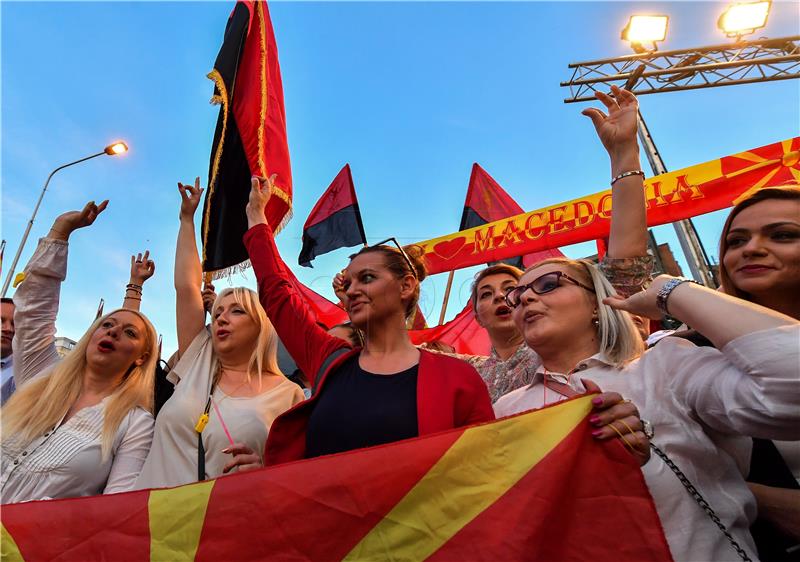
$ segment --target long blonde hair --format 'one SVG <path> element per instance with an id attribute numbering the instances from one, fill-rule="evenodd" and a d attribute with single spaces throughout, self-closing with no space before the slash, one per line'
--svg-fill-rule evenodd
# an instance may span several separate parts
<path id="1" fill-rule="evenodd" d="M 248 362 L 247 377 L 258 376 L 264 371 L 283 376 L 277 361 L 277 350 L 278 338 L 274 328 L 259 301 L 257 293 L 244 287 L 226 288 L 219 293 L 212 307 L 212 317 L 221 300 L 225 297 L 232 294 L 235 302 L 240 305 L 259 328 L 258 336 L 252 353 Z M 220 375 L 219 363 L 217 359 L 216 377 Z"/>
<path id="2" fill-rule="evenodd" d="M 3 438 L 19 440 L 18 445 L 25 447 L 36 438 L 53 428 L 66 414 L 80 395 L 87 366 L 86 352 L 92 335 L 108 318 L 120 311 L 136 314 L 145 324 L 145 351 L 148 355 L 142 366 L 133 364 L 126 374 L 122 382 L 112 393 L 105 408 L 101 441 L 102 458 L 106 460 L 111 452 L 116 433 L 120 424 L 130 411 L 137 407 L 153 412 L 154 375 L 158 356 L 157 332 L 150 322 L 142 313 L 127 309 L 118 309 L 95 320 L 70 353 L 54 367 L 49 374 L 36 377 L 16 391 L 3 409 Z"/>
<path id="3" fill-rule="evenodd" d="M 525 273 L 532 271 L 544 265 L 551 264 L 563 265 L 574 276 L 583 283 L 594 288 L 598 323 L 597 330 L 599 342 L 599 350 L 618 369 L 639 356 L 646 348 L 636 327 L 628 313 L 611 308 L 603 303 L 603 299 L 616 294 L 615 290 L 596 265 L 587 260 L 574 260 L 566 258 L 550 258 L 537 263 L 527 269 Z"/>

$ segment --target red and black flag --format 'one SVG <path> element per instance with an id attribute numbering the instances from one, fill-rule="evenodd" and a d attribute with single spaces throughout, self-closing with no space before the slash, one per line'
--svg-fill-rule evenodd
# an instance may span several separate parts
<path id="1" fill-rule="evenodd" d="M 241 238 L 247 229 L 245 210 L 249 195 L 251 175 L 267 177 L 275 175 L 275 189 L 265 211 L 268 222 L 277 233 L 291 216 L 292 198 L 292 179 L 286 131 L 286 121 L 281 77 L 275 38 L 266 1 L 238 1 L 228 20 L 223 43 L 209 77 L 215 84 L 212 102 L 221 105 L 214 136 L 202 225 L 203 243 L 203 270 L 209 272 L 221 272 L 238 266 L 249 259 Z"/>
<path id="2" fill-rule="evenodd" d="M 478 164 L 474 162 L 472 170 L 460 226 L 459 230 L 464 230 L 505 218 L 523 213 L 525 212 L 488 173 Z M 550 257 L 564 257 L 559 249 L 552 249 L 502 261 L 522 269 Z"/>
<path id="3" fill-rule="evenodd" d="M 317 202 L 304 225 L 302 238 L 303 244 L 298 261 L 301 266 L 312 267 L 310 262 L 318 256 L 339 248 L 367 244 L 349 163 L 346 164 Z"/>

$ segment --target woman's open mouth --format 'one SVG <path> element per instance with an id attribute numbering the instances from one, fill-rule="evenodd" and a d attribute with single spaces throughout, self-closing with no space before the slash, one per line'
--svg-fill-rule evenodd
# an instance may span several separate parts
<path id="1" fill-rule="evenodd" d="M 115 351 L 115 347 L 112 341 L 104 339 L 99 342 L 97 347 L 100 352 L 105 353 L 109 353 Z"/>

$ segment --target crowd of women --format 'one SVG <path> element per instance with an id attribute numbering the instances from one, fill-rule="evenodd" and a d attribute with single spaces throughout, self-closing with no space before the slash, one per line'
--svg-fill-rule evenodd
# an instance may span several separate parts
<path id="1" fill-rule="evenodd" d="M 174 273 L 178 351 L 168 367 L 159 362 L 157 331 L 138 309 L 154 265 L 148 254 L 134 256 L 122 308 L 99 317 L 63 360 L 53 347 L 60 286 L 66 276 L 69 237 L 77 230 L 92 225 L 108 202 L 60 215 L 36 249 L 14 298 L 14 393 L 2 409 L 2 503 L 114 493 L 127 490 L 175 486 L 260 467 L 383 444 L 491 420 L 551 404 L 588 391 L 597 393 L 590 421 L 599 446 L 625 446 L 641 466 L 675 560 L 790 559 L 800 538 L 800 497 L 796 440 L 800 438 L 800 185 L 755 190 L 734 207 L 720 236 L 720 291 L 667 275 L 651 279 L 652 259 L 647 253 L 646 212 L 636 133 L 637 101 L 631 93 L 614 87 L 610 95 L 597 94 L 607 111 L 585 110 L 610 157 L 613 213 L 607 254 L 598 266 L 586 260 L 548 259 L 523 270 L 502 264 L 477 273 L 470 298 L 478 323 L 487 330 L 493 348 L 489 357 L 462 356 L 411 344 L 406 328 L 407 317 L 415 311 L 426 270 L 418 247 L 402 247 L 393 239 L 359 250 L 332 283 L 349 315 L 350 324 L 330 328 L 319 325 L 292 284 L 264 214 L 273 179 L 254 178 L 246 211 L 249 229 L 243 238 L 258 284 L 258 293 L 242 287 L 216 293 L 203 285 L 194 218 L 203 191 L 198 183 L 178 186 L 181 199 Z M 687 325 L 647 349 L 640 319 L 668 315 Z M 303 375 L 290 381 L 278 367 L 276 352 L 279 338 Z"/>

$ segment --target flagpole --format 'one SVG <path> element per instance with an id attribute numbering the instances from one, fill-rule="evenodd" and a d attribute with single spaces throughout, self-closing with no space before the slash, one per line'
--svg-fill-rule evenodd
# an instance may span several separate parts
<path id="1" fill-rule="evenodd" d="M 444 300 L 440 314 L 438 325 L 443 325 L 445 316 L 454 277 L 454 271 L 450 271 L 446 287 L 444 296 Z"/>
<path id="2" fill-rule="evenodd" d="M 99 302 L 99 303 L 96 314 L 95 319 L 96 320 L 102 316 L 104 309 L 104 300 L 102 297 Z"/>

